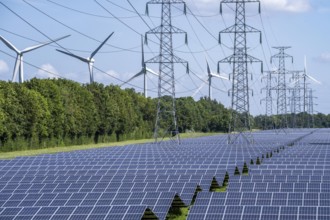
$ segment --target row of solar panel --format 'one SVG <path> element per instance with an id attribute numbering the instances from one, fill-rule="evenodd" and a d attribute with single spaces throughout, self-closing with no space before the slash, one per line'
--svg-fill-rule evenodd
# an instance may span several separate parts
<path id="1" fill-rule="evenodd" d="M 254 175 L 261 175 L 265 176 L 270 175 L 295 175 L 293 176 L 302 175 L 315 175 L 330 176 L 330 173 L 328 169 L 313 169 L 315 170 L 309 169 L 308 170 L 302 169 L 297 170 L 281 169 L 270 169 L 264 168 L 266 169 L 257 169 L 251 170 L 250 169 L 249 174 Z M 330 170 L 330 167 L 329 168 Z"/>
<path id="2" fill-rule="evenodd" d="M 285 169 L 287 167 L 292 167 L 294 166 L 299 167 L 295 169 L 299 169 L 299 168 L 303 169 L 307 166 L 324 166 L 329 167 L 329 160 L 316 157 L 314 158 L 316 159 L 310 159 L 309 161 L 305 161 L 308 160 L 305 158 L 297 160 L 289 159 L 291 160 L 282 158 L 281 159 L 268 161 L 264 161 L 262 162 L 266 165 L 265 166 L 264 168 L 273 167 L 283 169 L 281 168 Z M 328 156 L 330 154 L 324 154 Z M 288 168 L 286 169 L 290 169 L 292 168 Z"/>
<path id="3" fill-rule="evenodd" d="M 89 170 L 85 169 L 78 169 L 56 170 L 31 170 L 27 171 L 19 170 L 15 172 L 11 171 L 2 172 L 1 178 L 14 176 L 17 177 L 23 177 L 27 176 L 28 177 L 39 176 L 39 178 L 46 176 L 55 176 L 59 175 L 64 176 L 87 176 L 85 175 L 94 176 L 106 176 L 110 177 L 117 176 L 137 176 L 135 175 L 144 176 L 150 176 L 154 175 L 156 177 L 160 175 L 187 175 L 205 175 L 205 173 L 225 173 L 226 169 L 232 170 L 235 168 L 235 164 L 233 165 L 224 166 L 220 165 L 216 167 L 212 166 L 208 168 L 179 168 L 153 169 L 155 168 L 149 169 L 116 169 L 111 171 L 103 169 L 101 170 L 95 169 Z M 241 166 L 243 167 L 244 163 Z"/>
<path id="4" fill-rule="evenodd" d="M 184 189 L 188 189 L 192 188 L 196 190 L 197 184 L 196 182 L 199 182 L 199 185 L 209 188 L 212 178 L 212 177 L 205 179 L 201 179 L 193 181 L 177 180 L 182 182 L 169 182 L 165 181 L 159 182 L 130 182 L 126 181 L 120 182 L 88 182 L 84 181 L 76 182 L 71 182 L 57 181 L 53 183 L 15 183 L 0 184 L 0 193 L 36 193 L 59 192 L 84 192 L 88 191 L 93 192 L 115 192 L 126 191 L 130 192 L 137 191 L 168 191 L 175 190 L 176 192 L 180 192 Z"/>
<path id="5" fill-rule="evenodd" d="M 303 183 L 299 182 L 295 183 L 288 183 L 282 182 L 284 183 L 231 183 L 229 188 L 228 186 L 227 190 L 230 192 L 319 192 L 326 193 L 330 192 L 330 183 Z"/>
<path id="6" fill-rule="evenodd" d="M 67 219 L 89 219 L 93 220 L 102 219 L 118 219 L 133 220 L 142 219 L 143 213 L 147 210 L 147 206 L 143 205 L 139 206 L 134 205 L 126 206 L 111 206 L 107 205 L 105 206 L 86 206 L 82 207 L 76 206 L 71 206 L 63 207 L 65 206 L 42 207 L 30 207 L 8 208 L 0 208 L 0 213 L 1 219 L 21 219 L 27 220 L 32 219 L 36 220 L 38 219 L 42 220 L 49 219 L 55 220 L 56 219 L 60 220 Z M 164 218 L 164 212 L 157 212 L 163 218 Z"/>
<path id="7" fill-rule="evenodd" d="M 281 175 L 283 174 L 277 175 L 265 175 L 259 174 L 261 175 L 254 174 L 247 176 L 232 176 L 230 179 L 230 183 L 235 183 L 239 182 L 246 183 L 288 183 L 302 182 L 306 183 L 321 182 L 319 183 L 325 182 L 329 182 L 330 180 L 330 175 L 326 175 L 319 173 L 318 175 L 314 173 L 310 175 L 305 174 L 303 175 Z"/>
<path id="8" fill-rule="evenodd" d="M 289 207 L 283 206 L 273 206 L 261 205 L 259 206 L 198 206 L 193 206 L 189 212 L 187 220 L 240 220 L 312 220 L 316 219 L 321 220 L 326 220 L 330 219 L 330 207 L 309 207 L 293 206 Z"/>
<path id="9" fill-rule="evenodd" d="M 235 206 L 233 205 L 242 206 L 244 205 L 255 206 L 265 205 L 272 206 L 330 206 L 330 193 L 280 193 L 276 192 L 272 193 L 262 193 L 244 192 L 240 193 L 236 192 L 229 192 L 227 193 L 218 193 L 219 195 L 210 195 L 215 193 L 209 193 L 209 195 L 203 195 L 198 197 L 194 205 L 195 207 L 202 206 L 206 206 L 210 205 L 219 206 Z"/>

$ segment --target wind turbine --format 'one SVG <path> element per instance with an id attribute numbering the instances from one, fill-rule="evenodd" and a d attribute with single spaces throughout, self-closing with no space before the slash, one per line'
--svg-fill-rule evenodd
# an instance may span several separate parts
<path id="1" fill-rule="evenodd" d="M 93 58 L 96 54 L 101 48 L 108 40 L 113 34 L 115 32 L 113 32 L 98 46 L 95 51 L 94 50 L 90 56 L 91 57 L 86 58 L 76 55 L 72 53 L 56 49 L 58 51 L 62 53 L 80 60 L 83 62 L 87 63 L 89 68 L 90 78 L 90 83 L 92 83 L 94 82 L 94 78 L 93 69 L 95 68 L 93 68 L 95 60 Z"/>
<path id="2" fill-rule="evenodd" d="M 156 76 L 159 76 L 159 74 L 150 69 L 151 68 L 146 67 L 146 64 L 144 60 L 144 51 L 143 40 L 143 36 L 141 36 L 141 40 L 142 62 L 142 67 L 140 71 L 125 82 L 124 83 L 119 86 L 121 86 L 129 82 L 135 78 L 141 75 L 145 76 L 144 77 L 144 96 L 147 97 L 147 74 L 148 72 Z"/>
<path id="3" fill-rule="evenodd" d="M 307 89 L 308 91 L 307 84 L 307 79 L 309 79 L 313 81 L 318 84 L 322 84 L 321 82 L 317 80 L 313 77 L 308 74 L 307 71 L 307 66 L 306 55 L 304 58 L 304 73 L 302 79 L 303 77 L 304 83 L 304 102 L 303 104 L 304 112 L 306 112 L 307 96 Z"/>
<path id="4" fill-rule="evenodd" d="M 212 73 L 211 71 L 208 63 L 206 59 L 207 67 L 208 78 L 202 82 L 201 86 L 197 89 L 193 95 L 194 97 L 207 83 L 209 87 L 209 99 L 212 100 L 212 78 L 214 77 L 222 79 L 228 80 L 228 78 L 220 75 L 218 74 Z M 226 91 L 219 89 L 224 92 Z"/>
<path id="5" fill-rule="evenodd" d="M 24 81 L 23 59 L 23 55 L 28 52 L 35 50 L 39 48 L 47 45 L 65 38 L 71 36 L 69 35 L 62 37 L 54 40 L 33 46 L 29 47 L 26 48 L 21 51 L 17 49 L 14 45 L 4 38 L 5 37 L 0 36 L 0 40 L 10 49 L 14 51 L 17 55 L 14 70 L 12 79 L 13 83 L 17 75 L 17 72 L 19 72 L 19 83 L 23 83 Z"/>

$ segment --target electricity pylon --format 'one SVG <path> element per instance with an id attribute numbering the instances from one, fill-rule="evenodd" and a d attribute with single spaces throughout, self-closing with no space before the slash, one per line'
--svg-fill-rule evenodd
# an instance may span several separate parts
<path id="1" fill-rule="evenodd" d="M 155 142 L 157 143 L 159 138 L 163 139 L 166 135 L 180 144 L 180 139 L 176 116 L 175 95 L 175 86 L 174 63 L 179 63 L 186 64 L 187 72 L 189 71 L 188 63 L 182 59 L 173 54 L 173 49 L 172 34 L 185 34 L 187 44 L 187 33 L 180 29 L 172 26 L 172 21 L 171 8 L 172 4 L 184 4 L 184 12 L 186 12 L 186 5 L 184 1 L 180 0 L 152 0 L 147 3 L 146 8 L 148 13 L 148 4 L 161 4 L 161 25 L 147 32 L 145 36 L 147 41 L 147 34 L 154 34 L 159 35 L 160 43 L 160 51 L 159 55 L 145 62 L 148 63 L 159 63 L 158 92 L 158 96 L 157 111 L 154 134 Z"/>
<path id="2" fill-rule="evenodd" d="M 221 34 L 226 33 L 234 34 L 234 50 L 232 55 L 218 62 L 218 72 L 220 72 L 219 63 L 226 63 L 233 64 L 232 81 L 232 88 L 229 92 L 231 95 L 231 119 L 229 125 L 228 143 L 232 144 L 239 141 L 239 137 L 242 137 L 244 142 L 249 144 L 254 142 L 254 140 L 251 132 L 251 128 L 249 104 L 249 91 L 250 93 L 248 75 L 248 63 L 259 62 L 262 64 L 262 61 L 247 54 L 247 42 L 246 35 L 249 33 L 260 33 L 260 44 L 261 42 L 261 32 L 258 30 L 246 24 L 246 18 L 245 14 L 246 8 L 246 3 L 259 3 L 259 14 L 260 12 L 260 0 L 222 0 L 220 4 L 220 13 L 222 13 L 222 4 L 227 4 L 231 3 L 236 5 L 235 10 L 235 24 L 227 28 L 219 33 L 219 43 L 221 43 Z"/>
<path id="3" fill-rule="evenodd" d="M 261 99 L 260 103 L 265 102 L 265 118 L 267 119 L 268 118 L 273 115 L 273 100 L 272 93 L 273 87 L 272 80 L 275 79 L 272 75 L 276 73 L 275 71 L 266 71 L 267 75 L 262 77 L 261 81 L 266 80 L 266 85 L 265 87 L 261 89 L 261 94 L 264 90 L 266 94 L 266 97 L 262 99 Z M 273 127 L 273 125 L 269 126 L 269 123 L 267 123 L 267 120 L 265 120 L 264 130 L 265 129 L 272 129 Z"/>
<path id="4" fill-rule="evenodd" d="M 308 128 L 314 128 L 314 99 L 317 98 L 313 96 L 313 90 L 311 89 L 309 89 L 308 94 L 309 92 L 308 97 L 308 104 L 307 108 L 308 112 L 307 111 L 308 115 L 308 122 L 307 124 Z"/>
<path id="5" fill-rule="evenodd" d="M 277 113 L 279 121 L 277 127 L 279 129 L 283 129 L 288 128 L 287 113 L 287 85 L 286 76 L 288 73 L 287 69 L 286 71 L 285 60 L 287 58 L 291 58 L 293 63 L 293 57 L 285 53 L 285 50 L 291 48 L 289 47 L 274 47 L 274 48 L 279 50 L 279 53 L 272 56 L 271 59 L 271 64 L 275 58 L 279 60 L 277 74 L 278 75 L 277 80 L 277 85 L 276 89 L 277 93 Z"/>
<path id="6" fill-rule="evenodd" d="M 303 98 L 301 92 L 303 89 L 301 86 L 301 81 L 302 77 L 301 73 L 305 72 L 303 71 L 290 71 L 290 72 L 292 75 L 293 87 L 291 90 L 291 113 L 293 118 L 292 119 L 292 128 L 294 128 L 298 127 L 297 122 L 297 114 L 301 113 L 302 101 Z"/>

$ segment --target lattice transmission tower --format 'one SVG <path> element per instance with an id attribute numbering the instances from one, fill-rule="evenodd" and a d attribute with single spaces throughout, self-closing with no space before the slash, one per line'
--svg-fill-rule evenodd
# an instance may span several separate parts
<path id="1" fill-rule="evenodd" d="M 315 107 L 314 99 L 318 98 L 314 96 L 313 95 L 313 91 L 314 90 L 310 89 L 308 91 L 308 97 L 307 95 L 308 100 L 307 107 L 308 118 L 307 123 L 308 128 L 314 128 L 315 124 L 314 119 L 314 105 Z"/>
<path id="2" fill-rule="evenodd" d="M 289 89 L 291 90 L 291 104 L 292 124 L 292 128 L 296 128 L 300 126 L 297 123 L 297 114 L 301 113 L 302 111 L 301 109 L 303 105 L 302 100 L 303 102 L 303 96 L 302 92 L 303 88 L 301 87 L 302 83 L 301 81 L 302 77 L 302 73 L 305 71 L 290 71 L 291 75 L 292 73 L 292 77 L 291 79 L 293 83 L 293 88 Z"/>
<path id="3" fill-rule="evenodd" d="M 180 139 L 176 116 L 175 95 L 175 86 L 174 63 L 181 63 L 186 64 L 187 72 L 189 69 L 188 62 L 178 57 L 173 54 L 173 43 L 172 34 L 185 34 L 187 40 L 187 33 L 179 28 L 172 26 L 172 17 L 171 10 L 172 4 L 184 4 L 184 12 L 186 12 L 186 5 L 184 1 L 180 0 L 152 0 L 146 3 L 146 10 L 148 14 L 148 4 L 161 4 L 161 25 L 145 33 L 146 43 L 148 34 L 158 35 L 160 42 L 160 50 L 159 55 L 145 62 L 148 63 L 159 63 L 158 93 L 157 113 L 156 118 L 154 133 L 155 142 L 157 142 L 165 137 L 169 137 L 174 140 L 180 143 Z"/>
<path id="4" fill-rule="evenodd" d="M 266 119 L 269 119 L 273 114 L 273 99 L 272 95 L 273 85 L 273 80 L 276 80 L 276 78 L 272 76 L 277 72 L 273 71 L 264 71 L 268 74 L 267 75 L 262 77 L 261 81 L 263 82 L 265 79 L 266 83 L 266 86 L 261 89 L 261 94 L 263 90 L 264 92 L 265 90 L 265 98 L 261 99 L 260 103 L 265 102 L 265 116 L 264 129 L 271 129 L 275 127 L 273 127 L 273 123 L 272 121 L 270 122 Z"/>
<path id="5" fill-rule="evenodd" d="M 248 63 L 259 62 L 262 64 L 262 61 L 247 54 L 247 33 L 260 33 L 260 44 L 261 42 L 261 32 L 258 30 L 246 24 L 246 3 L 259 3 L 259 14 L 260 12 L 260 0 L 222 0 L 220 4 L 220 12 L 222 15 L 222 4 L 235 4 L 235 24 L 227 28 L 219 33 L 219 43 L 221 43 L 221 34 L 227 33 L 234 34 L 234 50 L 232 55 L 218 62 L 218 72 L 220 72 L 220 63 L 228 63 L 233 65 L 232 78 L 232 89 L 229 91 L 231 96 L 231 105 L 232 111 L 231 116 L 231 120 L 229 124 L 229 128 L 228 143 L 230 144 L 241 141 L 240 139 L 249 144 L 254 142 L 251 132 L 249 97 L 250 90 L 249 86 L 248 69 Z"/>
<path id="6" fill-rule="evenodd" d="M 293 57 L 285 53 L 285 50 L 291 48 L 289 47 L 274 47 L 274 48 L 279 50 L 279 53 L 272 56 L 271 59 L 271 64 L 275 58 L 279 60 L 277 74 L 278 75 L 277 80 L 277 85 L 276 89 L 277 93 L 277 109 L 278 121 L 277 128 L 279 129 L 283 129 L 288 128 L 287 112 L 287 93 L 288 91 L 287 86 L 286 75 L 289 73 L 286 69 L 286 61 L 285 63 L 286 58 L 291 58 L 293 63 Z"/>

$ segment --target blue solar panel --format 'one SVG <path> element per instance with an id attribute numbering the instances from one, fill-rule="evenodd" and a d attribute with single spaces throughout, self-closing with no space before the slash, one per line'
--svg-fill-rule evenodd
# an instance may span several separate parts
<path id="1" fill-rule="evenodd" d="M 0 206 L 11 208 L 20 206 L 26 208 L 32 207 L 40 209 L 36 216 L 41 215 L 50 216 L 42 211 L 46 206 L 53 206 L 54 210 L 48 213 L 53 213 L 61 207 L 94 207 L 86 209 L 85 213 L 79 209 L 78 213 L 70 215 L 74 218 L 93 216 L 97 219 L 107 218 L 134 219 L 143 213 L 132 213 L 126 216 L 126 212 L 112 213 L 112 207 L 135 205 L 143 203 L 151 207 L 160 219 L 164 219 L 176 193 L 185 203 L 189 205 L 198 184 L 204 191 L 198 195 L 194 206 L 206 207 L 220 207 L 218 212 L 190 213 L 188 219 L 202 219 L 198 217 L 233 219 L 238 216 L 242 219 L 253 219 L 258 214 L 242 211 L 235 213 L 227 212 L 227 207 L 241 206 L 249 207 L 254 206 L 263 208 L 268 205 L 289 206 L 311 206 L 328 205 L 326 199 L 314 198 L 311 192 L 328 193 L 330 177 L 322 176 L 330 167 L 326 167 L 326 163 L 330 163 L 323 148 L 314 148 L 302 146 L 304 150 L 293 147 L 285 150 L 269 159 L 264 159 L 261 166 L 250 166 L 250 176 L 233 176 L 236 165 L 242 170 L 243 163 L 267 153 L 307 133 L 307 130 L 280 137 L 269 132 L 256 133 L 256 139 L 258 144 L 249 146 L 245 145 L 231 146 L 226 144 L 226 136 L 202 138 L 190 140 L 183 140 L 181 145 L 168 147 L 172 143 L 166 142 L 156 146 L 151 144 L 132 146 L 108 148 L 93 150 L 18 158 L 4 162 L 0 160 Z M 221 186 L 226 170 L 230 176 L 228 193 L 208 193 L 212 179 L 215 176 Z M 109 215 L 105 212 L 99 213 L 95 208 L 105 206 L 111 207 Z M 274 195 L 280 192 L 285 193 L 286 198 L 278 198 Z M 60 219 L 70 214 L 56 214 L 53 217 Z M 266 192 L 273 197 L 268 197 L 260 192 Z M 290 192 L 301 192 L 302 194 L 286 194 Z M 283 214 L 283 218 L 291 214 Z M 15 213 L 17 218 L 21 213 Z M 22 217 L 27 215 L 22 212 Z M 269 219 L 274 214 L 269 214 Z M 303 216 L 312 215 L 307 213 Z M 310 156 L 315 156 L 315 160 Z"/>

